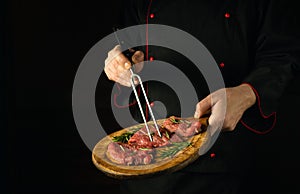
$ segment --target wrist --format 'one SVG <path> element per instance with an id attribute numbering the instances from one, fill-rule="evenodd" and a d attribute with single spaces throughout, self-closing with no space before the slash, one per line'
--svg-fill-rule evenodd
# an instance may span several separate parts
<path id="1" fill-rule="evenodd" d="M 255 93 L 252 88 L 249 84 L 244 83 L 238 86 L 240 88 L 241 92 L 242 93 L 245 100 L 245 106 L 246 104 L 247 108 L 249 108 L 255 104 L 256 102 L 256 97 Z"/>

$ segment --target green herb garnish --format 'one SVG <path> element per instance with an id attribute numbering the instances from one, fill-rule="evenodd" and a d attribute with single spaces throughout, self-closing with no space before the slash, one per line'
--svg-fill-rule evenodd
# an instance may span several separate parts
<path id="1" fill-rule="evenodd" d="M 192 144 L 189 142 L 173 142 L 171 145 L 163 149 L 158 150 L 158 157 L 163 159 L 168 157 L 172 157 L 177 154 L 177 153 L 185 148 L 190 145 Z"/>
<path id="2" fill-rule="evenodd" d="M 121 135 L 119 136 L 114 136 L 112 139 L 113 142 L 118 142 L 127 143 L 129 140 L 134 134 L 134 132 L 126 132 Z"/>
<path id="3" fill-rule="evenodd" d="M 165 131 L 165 134 L 168 139 L 170 139 L 170 137 L 167 131 Z"/>
<path id="4" fill-rule="evenodd" d="M 152 150 L 149 148 L 139 148 L 139 150 L 147 151 L 148 150 Z"/>
<path id="5" fill-rule="evenodd" d="M 177 124 L 182 122 L 180 120 L 175 118 L 176 117 L 170 117 L 169 119 L 171 122 Z"/>

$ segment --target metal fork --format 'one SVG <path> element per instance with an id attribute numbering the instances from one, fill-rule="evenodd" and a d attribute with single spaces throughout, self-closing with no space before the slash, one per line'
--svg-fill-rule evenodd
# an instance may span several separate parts
<path id="1" fill-rule="evenodd" d="M 132 88 L 134 92 L 136 99 L 138 103 L 139 109 L 143 119 L 144 123 L 146 127 L 147 131 L 150 141 L 153 141 L 148 124 L 145 117 L 139 97 L 136 90 L 134 82 L 134 78 L 137 78 L 141 87 L 144 97 L 146 101 L 146 105 L 147 105 L 153 121 L 159 136 L 161 137 L 161 134 L 155 118 L 150 105 L 145 91 L 143 86 L 142 81 L 139 75 L 135 74 L 132 69 L 130 69 L 131 75 L 131 80 L 130 80 Z M 122 52 L 128 57 L 128 59 L 132 62 L 131 58 L 133 54 L 134 53 L 129 51 L 130 47 L 127 42 L 124 41 L 120 41 L 117 34 L 118 28 L 113 28 L 114 34 L 116 39 L 121 47 L 124 48 L 128 49 Z"/>
<path id="2" fill-rule="evenodd" d="M 149 127 L 144 114 L 141 103 L 139 99 L 139 97 L 136 90 L 134 82 L 134 79 L 137 78 L 141 87 L 142 92 L 144 96 L 146 103 L 147 106 L 151 115 L 153 121 L 156 129 L 158 133 L 158 134 L 161 138 L 161 134 L 155 118 L 150 105 L 145 91 L 143 85 L 142 81 L 139 75 L 135 74 L 132 69 L 130 69 L 131 75 L 131 80 L 130 78 L 131 85 L 135 95 L 136 99 L 138 103 L 139 109 L 141 113 L 142 117 L 146 127 L 149 138 L 152 143 L 153 139 L 151 135 Z"/>

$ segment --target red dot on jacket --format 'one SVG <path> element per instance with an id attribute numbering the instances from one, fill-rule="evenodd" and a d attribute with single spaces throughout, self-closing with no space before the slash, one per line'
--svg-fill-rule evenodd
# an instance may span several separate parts
<path id="1" fill-rule="evenodd" d="M 154 18 L 154 14 L 152 12 L 150 15 L 150 18 Z"/>
<path id="2" fill-rule="evenodd" d="M 215 153 L 211 153 L 210 156 L 212 158 L 213 158 L 217 155 Z"/>
<path id="3" fill-rule="evenodd" d="M 224 14 L 225 18 L 230 18 L 230 14 L 228 12 Z"/>
<path id="4" fill-rule="evenodd" d="M 152 108 L 154 106 L 154 102 L 151 102 L 150 105 Z"/>
<path id="5" fill-rule="evenodd" d="M 148 60 L 153 61 L 154 59 L 154 57 L 152 56 L 148 58 L 150 59 Z"/>
<path id="6" fill-rule="evenodd" d="M 225 65 L 223 62 L 219 64 L 219 65 L 222 69 Z"/>

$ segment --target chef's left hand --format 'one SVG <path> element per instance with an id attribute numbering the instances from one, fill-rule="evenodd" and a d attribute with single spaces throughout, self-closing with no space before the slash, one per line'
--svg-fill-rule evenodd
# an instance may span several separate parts
<path id="1" fill-rule="evenodd" d="M 233 131 L 240 120 L 244 112 L 253 105 L 254 105 L 256 101 L 256 97 L 254 92 L 252 88 L 247 84 L 241 84 L 241 85 L 234 87 L 222 89 L 216 91 L 212 93 L 198 103 L 197 103 L 195 112 L 194 117 L 198 118 L 205 114 L 206 112 L 211 111 L 211 114 L 208 121 L 211 126 L 214 130 L 219 129 L 226 131 Z M 226 108 L 226 112 L 224 112 L 224 108 Z"/>

